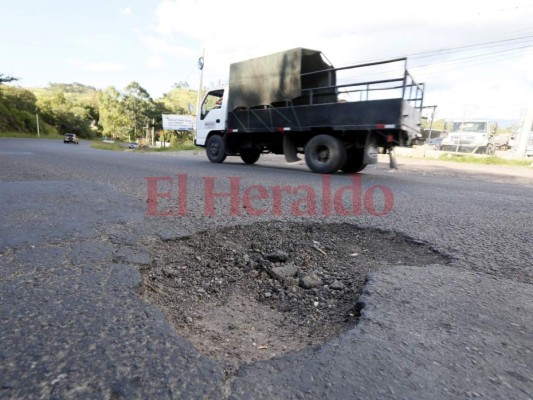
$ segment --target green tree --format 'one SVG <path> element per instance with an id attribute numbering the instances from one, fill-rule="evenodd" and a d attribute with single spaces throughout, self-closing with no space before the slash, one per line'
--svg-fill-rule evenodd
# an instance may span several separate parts
<path id="1" fill-rule="evenodd" d="M 118 90 L 111 86 L 104 90 L 100 97 L 98 102 L 99 118 L 99 124 L 102 128 L 102 135 L 115 138 L 126 138 L 129 132 L 130 126 L 123 103 L 123 95 Z"/>
<path id="2" fill-rule="evenodd" d="M 30 91 L 26 89 L 10 86 L 5 84 L 0 91 L 5 103 L 12 109 L 17 109 L 23 111 L 27 111 L 34 115 L 37 100 L 36 96 Z"/>
<path id="3" fill-rule="evenodd" d="M 36 106 L 36 97 L 28 90 L 7 85 L 0 86 L 0 130 L 6 131 L 31 132 L 36 132 L 36 120 L 35 116 Z"/>
<path id="4" fill-rule="evenodd" d="M 446 121 L 445 119 L 438 119 L 434 120 L 432 124 L 430 118 L 426 119 L 422 119 L 422 124 L 423 128 L 429 129 L 431 123 L 431 128 L 435 130 L 444 130 Z"/>
<path id="5" fill-rule="evenodd" d="M 148 92 L 135 81 L 125 87 L 123 105 L 124 103 L 124 109 L 131 125 L 131 130 L 135 139 L 139 137 L 143 131 L 143 128 L 149 125 L 152 116 L 155 108 L 154 103 Z"/>
<path id="6" fill-rule="evenodd" d="M 182 88 L 177 87 L 166 93 L 159 99 L 156 101 L 163 103 L 169 113 L 182 115 L 189 114 L 189 104 L 196 104 L 197 92 L 193 90 Z"/>
<path id="7" fill-rule="evenodd" d="M 20 79 L 15 77 L 4 75 L 5 74 L 0 74 L 0 85 L 4 83 L 9 83 L 14 81 L 18 81 Z"/>
<path id="8" fill-rule="evenodd" d="M 47 123 L 55 127 L 59 133 L 63 133 L 70 132 L 75 133 L 81 137 L 92 137 L 91 120 L 88 113 L 85 108 L 75 104 L 75 102 L 67 98 L 61 87 L 55 87 L 39 97 L 37 104 L 43 119 Z"/>

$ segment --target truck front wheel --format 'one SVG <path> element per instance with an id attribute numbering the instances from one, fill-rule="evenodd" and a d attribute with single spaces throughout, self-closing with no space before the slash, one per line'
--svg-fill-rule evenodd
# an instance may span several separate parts
<path id="1" fill-rule="evenodd" d="M 214 163 L 221 163 L 226 159 L 225 144 L 224 140 L 219 134 L 212 136 L 208 138 L 206 145 L 206 153 L 209 160 Z"/>
<path id="2" fill-rule="evenodd" d="M 345 163 L 347 156 L 346 149 L 342 142 L 336 138 L 329 135 L 322 134 L 314 137 L 308 142 L 305 148 L 305 159 L 307 164 L 311 171 L 318 173 L 328 174 L 337 172 Z"/>

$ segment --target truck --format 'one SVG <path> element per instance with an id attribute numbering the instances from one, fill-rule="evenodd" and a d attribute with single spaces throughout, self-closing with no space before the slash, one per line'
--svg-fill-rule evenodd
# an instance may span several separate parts
<path id="1" fill-rule="evenodd" d="M 493 155 L 495 152 L 495 145 L 491 140 L 497 129 L 497 124 L 486 120 L 462 120 L 447 122 L 446 127 L 449 131 L 447 136 L 442 141 L 439 150 L 443 151 L 463 153 L 486 154 Z"/>
<path id="2" fill-rule="evenodd" d="M 195 145 L 206 149 L 207 158 L 214 163 L 221 163 L 229 156 L 239 156 L 245 164 L 255 164 L 264 153 L 283 154 L 287 162 L 297 162 L 301 153 L 309 169 L 314 173 L 331 174 L 340 170 L 346 173 L 360 172 L 369 164 L 375 164 L 379 153 L 389 154 L 394 165 L 393 150 L 396 146 L 411 146 L 413 139 L 420 134 L 424 91 L 424 84 L 416 83 L 407 69 L 407 58 L 400 58 L 335 68 L 321 51 L 303 48 L 295 48 L 289 50 L 231 64 L 228 84 L 208 91 L 201 101 L 196 120 Z"/>

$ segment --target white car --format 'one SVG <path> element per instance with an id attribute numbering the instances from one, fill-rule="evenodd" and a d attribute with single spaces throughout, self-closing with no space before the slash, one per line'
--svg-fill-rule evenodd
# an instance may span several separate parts
<path id="1" fill-rule="evenodd" d="M 77 135 L 72 133 L 66 133 L 64 136 L 64 143 L 72 143 L 79 144 L 79 141 Z"/>

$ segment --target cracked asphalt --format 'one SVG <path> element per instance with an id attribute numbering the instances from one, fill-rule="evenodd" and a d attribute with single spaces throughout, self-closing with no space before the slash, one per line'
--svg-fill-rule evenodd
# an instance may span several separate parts
<path id="1" fill-rule="evenodd" d="M 533 398 L 533 201 L 533 170 L 467 169 L 451 164 L 399 159 L 400 169 L 390 172 L 383 162 L 360 173 L 362 194 L 374 191 L 375 210 L 383 210 L 386 202 L 378 195 L 387 189 L 393 196 L 393 208 L 384 216 L 373 215 L 366 207 L 360 214 L 342 215 L 338 212 L 294 215 L 296 198 L 285 195 L 276 209 L 274 197 L 255 198 L 254 206 L 268 211 L 255 216 L 245 207 L 244 192 L 256 184 L 266 188 L 307 186 L 316 193 L 319 212 L 326 197 L 323 178 L 299 164 L 288 165 L 275 156 L 266 156 L 252 167 L 230 158 L 222 165 L 210 164 L 201 152 L 177 153 L 110 152 L 92 149 L 86 141 L 77 146 L 51 140 L 0 139 L 0 399 L 143 399 L 148 398 L 241 399 L 394 399 L 401 398 L 462 399 L 466 398 L 525 399 Z M 402 266 L 371 273 L 360 300 L 364 307 L 358 325 L 323 345 L 269 360 L 245 364 L 228 374 L 222 363 L 200 354 L 189 342 L 179 336 L 160 311 L 136 293 L 141 280 L 139 268 L 152 262 L 152 249 L 143 246 L 149 236 L 168 240 L 223 226 L 257 223 L 268 220 L 347 222 L 366 227 L 398 232 L 429 244 L 453 260 L 449 265 Z M 148 215 L 147 178 L 160 178 L 158 191 L 169 195 L 158 199 L 160 212 L 181 206 L 184 215 Z M 233 215 L 230 196 L 215 198 L 212 216 L 206 203 L 206 187 L 212 182 L 216 193 L 231 193 L 231 179 L 240 177 Z M 353 183 L 350 175 L 331 176 L 331 194 Z M 187 177 L 186 185 L 180 189 L 178 175 Z M 342 198 L 343 209 L 349 209 L 350 199 Z"/>

